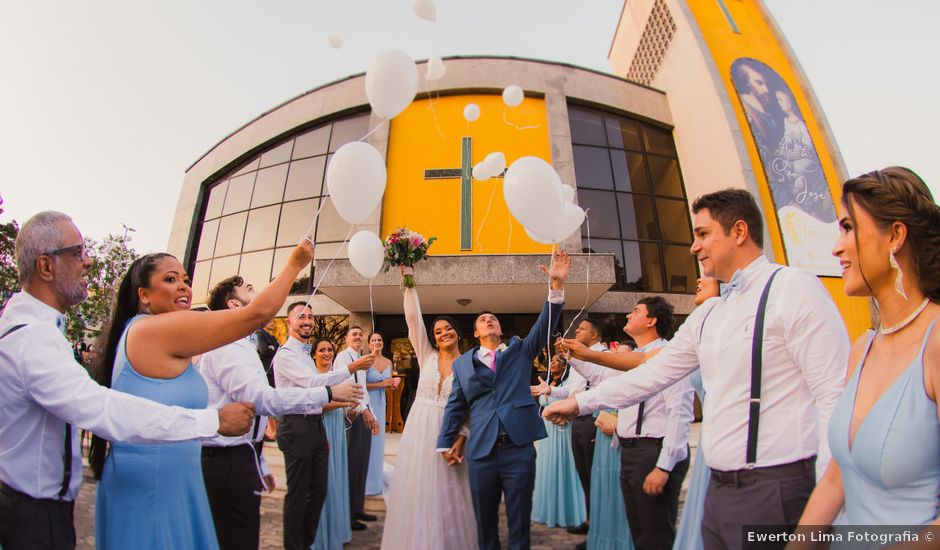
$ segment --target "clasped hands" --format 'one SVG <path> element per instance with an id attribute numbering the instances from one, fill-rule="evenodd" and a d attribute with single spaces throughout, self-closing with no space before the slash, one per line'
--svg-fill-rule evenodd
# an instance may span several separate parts
<path id="1" fill-rule="evenodd" d="M 454 443 L 451 448 L 441 453 L 448 466 L 452 466 L 463 463 L 464 455 L 463 453 L 466 440 L 466 436 L 462 435 L 458 435 Z"/>

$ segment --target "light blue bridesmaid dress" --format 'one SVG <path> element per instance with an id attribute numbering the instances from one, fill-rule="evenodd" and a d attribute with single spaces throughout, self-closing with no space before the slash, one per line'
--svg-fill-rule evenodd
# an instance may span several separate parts
<path id="1" fill-rule="evenodd" d="M 323 413 L 323 424 L 330 445 L 327 493 L 312 550 L 343 550 L 343 544 L 352 540 L 348 482 L 348 469 L 345 410 L 341 408 Z"/>
<path id="2" fill-rule="evenodd" d="M 168 548 L 217 549 L 218 545 L 202 473 L 200 441 L 160 444 L 132 444 L 112 442 L 97 489 L 95 525 L 96 546 L 100 549 L 163 549 Z M 128 331 L 143 314 L 128 321 L 118 345 L 112 378 L 113 389 L 152 400 L 163 404 L 195 409 L 206 408 L 208 400 L 208 390 L 204 380 L 191 363 L 177 378 L 156 380 L 137 373 L 127 359 L 125 342 Z"/>
<path id="3" fill-rule="evenodd" d="M 365 492 L 366 495 L 378 495 L 383 493 L 384 485 L 383 465 L 384 461 L 385 433 L 386 405 L 386 391 L 384 387 L 368 390 L 372 410 L 380 427 L 379 434 L 372 437 Z M 367 372 L 367 383 L 377 383 L 388 379 L 391 375 L 391 365 L 383 373 L 371 367 Z"/>
<path id="4" fill-rule="evenodd" d="M 587 550 L 632 550 L 634 546 L 628 523 L 620 482 L 620 448 L 616 438 L 604 434 L 597 428 L 595 438 L 595 448 L 591 471 L 590 506 L 590 526 L 587 542 Z"/>
<path id="5" fill-rule="evenodd" d="M 704 510 L 704 501 L 710 475 L 710 470 L 706 464 L 701 444 L 701 432 L 691 476 L 688 483 L 686 497 L 673 548 L 677 550 L 699 550 L 703 549 L 701 526 Z M 700 370 L 696 369 L 689 378 L 701 402 L 704 403 L 704 390 Z"/>
<path id="6" fill-rule="evenodd" d="M 532 520 L 553 527 L 560 526 L 564 527 L 580 525 L 586 520 L 586 512 L 583 490 L 575 468 L 571 442 L 571 433 L 567 426 L 563 428 L 544 420 L 548 437 L 538 442 L 537 451 L 535 488 L 533 499 Z M 543 407 L 557 400 L 543 395 L 540 399 L 540 403 Z M 569 382 L 567 378 L 559 387 L 564 387 Z"/>
<path id="7" fill-rule="evenodd" d="M 923 356 L 928 338 L 937 322 L 936 318 L 929 326 L 918 354 L 902 375 L 876 401 L 859 427 L 851 448 L 849 444 L 851 422 L 860 375 L 865 364 L 875 333 L 870 337 L 866 351 L 846 387 L 832 414 L 829 427 L 829 443 L 832 454 L 839 465 L 845 494 L 845 504 L 840 523 L 848 525 L 923 525 L 933 522 L 937 516 L 940 491 L 940 427 L 937 404 L 928 397 L 925 390 Z"/>

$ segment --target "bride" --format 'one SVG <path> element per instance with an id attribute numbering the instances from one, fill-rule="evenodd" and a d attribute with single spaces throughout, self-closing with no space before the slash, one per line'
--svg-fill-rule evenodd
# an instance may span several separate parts
<path id="1" fill-rule="evenodd" d="M 435 550 L 445 548 L 449 550 L 475 549 L 477 539 L 476 526 L 469 486 L 467 467 L 459 456 L 449 456 L 446 463 L 436 448 L 436 441 L 440 432 L 444 410 L 451 390 L 452 378 L 451 364 L 460 356 L 458 326 L 454 320 L 445 316 L 438 316 L 432 324 L 433 343 L 429 341 L 421 313 L 417 290 L 407 287 L 404 291 L 404 309 L 410 341 L 417 355 L 420 372 L 417 394 L 411 409 L 399 446 L 399 452 L 390 491 L 381 549 Z M 461 450 L 467 435 L 465 431 L 458 439 L 457 447 Z"/>

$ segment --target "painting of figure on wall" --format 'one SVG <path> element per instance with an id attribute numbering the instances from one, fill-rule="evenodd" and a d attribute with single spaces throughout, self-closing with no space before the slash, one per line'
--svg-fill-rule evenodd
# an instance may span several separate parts
<path id="1" fill-rule="evenodd" d="M 775 71 L 762 62 L 748 58 L 740 58 L 732 64 L 732 79 L 747 120 L 762 163 L 765 176 L 770 189 L 781 230 L 789 264 L 811 270 L 818 275 L 836 276 L 840 273 L 838 263 L 830 254 L 832 245 L 838 234 L 834 202 L 815 147 L 802 114 L 790 88 Z"/>

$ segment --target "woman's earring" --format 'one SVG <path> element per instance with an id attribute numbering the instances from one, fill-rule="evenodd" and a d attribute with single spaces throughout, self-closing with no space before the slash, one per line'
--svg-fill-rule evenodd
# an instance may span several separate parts
<path id="1" fill-rule="evenodd" d="M 149 315 L 151 313 L 150 310 L 150 306 L 149 302 L 147 303 L 143 303 L 143 308 L 145 313 Z"/>
<path id="2" fill-rule="evenodd" d="M 903 272 L 896 260 L 895 255 L 895 251 L 891 250 L 889 253 L 889 265 L 898 272 L 895 281 L 895 291 L 899 294 L 907 301 L 910 301 L 904 290 L 903 283 Z"/>

